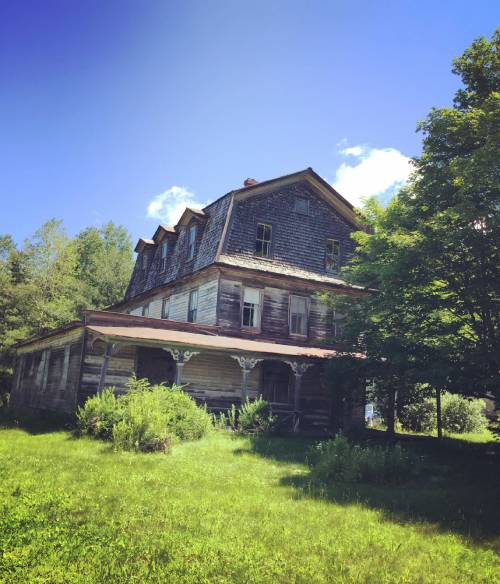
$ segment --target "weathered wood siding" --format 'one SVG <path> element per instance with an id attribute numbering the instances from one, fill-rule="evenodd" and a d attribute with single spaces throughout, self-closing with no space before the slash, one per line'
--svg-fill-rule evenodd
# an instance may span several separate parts
<path id="1" fill-rule="evenodd" d="M 195 398 L 198 402 L 207 403 L 208 407 L 217 409 L 228 407 L 233 403 L 239 404 L 241 399 L 242 377 L 242 370 L 237 361 L 228 354 L 202 353 L 193 357 L 184 365 L 183 378 L 183 383 L 187 392 Z M 259 364 L 257 364 L 251 372 L 248 381 L 248 396 L 252 398 L 258 396 L 260 379 Z"/>
<path id="2" fill-rule="evenodd" d="M 313 295 L 310 290 L 298 287 L 293 289 L 267 285 L 264 280 L 254 279 L 232 279 L 222 276 L 220 282 L 218 325 L 232 334 L 240 334 L 293 342 L 296 337 L 289 334 L 289 299 L 292 294 L 303 296 L 309 299 L 308 336 L 301 341 L 314 344 L 333 334 L 332 322 L 326 306 Z M 260 333 L 250 332 L 242 328 L 241 324 L 242 296 L 244 287 L 261 288 L 263 295 L 263 303 Z"/>
<path id="3" fill-rule="evenodd" d="M 12 392 L 12 403 L 14 407 L 31 408 L 69 413 L 74 412 L 79 379 L 83 339 L 83 326 L 57 335 L 44 338 L 19 348 Z"/>
<path id="4" fill-rule="evenodd" d="M 164 291 L 144 301 L 130 310 L 130 314 L 138 316 L 142 316 L 142 308 L 144 304 L 149 304 L 149 312 L 148 316 L 152 318 L 161 318 L 162 303 L 164 298 L 170 297 L 169 320 L 173 320 L 183 322 L 187 321 L 189 294 L 192 289 L 198 288 L 198 306 L 197 323 L 215 325 L 217 318 L 217 309 L 218 287 L 219 282 L 217 273 L 212 273 L 194 278 L 187 282 L 177 286 L 171 290 Z"/>
<path id="5" fill-rule="evenodd" d="M 82 368 L 82 372 L 78 398 L 79 403 L 83 403 L 90 395 L 94 395 L 98 390 L 106 345 L 102 340 L 98 340 L 91 344 L 88 340 Z M 104 383 L 104 387 L 108 387 L 113 386 L 117 392 L 122 392 L 126 390 L 126 384 L 131 375 L 135 372 L 136 360 L 136 347 L 132 345 L 123 345 L 110 357 Z"/>

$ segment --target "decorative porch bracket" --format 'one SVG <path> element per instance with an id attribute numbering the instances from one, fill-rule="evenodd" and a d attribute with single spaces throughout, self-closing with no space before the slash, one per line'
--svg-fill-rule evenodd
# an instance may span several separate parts
<path id="1" fill-rule="evenodd" d="M 181 385 L 183 377 L 183 370 L 184 364 L 190 360 L 194 356 L 200 354 L 198 352 L 187 350 L 174 349 L 169 347 L 163 347 L 163 350 L 171 354 L 176 364 L 176 379 L 175 381 L 176 385 Z"/>
<path id="2" fill-rule="evenodd" d="M 119 343 L 107 342 L 106 345 L 100 376 L 97 392 L 98 394 L 102 391 L 104 387 L 107 370 L 109 365 L 109 361 L 112 355 L 116 353 L 119 348 Z"/>
<path id="3" fill-rule="evenodd" d="M 301 412 L 300 406 L 301 392 L 302 376 L 314 363 L 310 363 L 295 361 L 285 361 L 291 368 L 294 374 L 294 409 L 293 432 L 297 433 L 299 431 Z"/>
<path id="4" fill-rule="evenodd" d="M 264 360 L 261 358 L 256 358 L 238 355 L 230 355 L 233 359 L 237 360 L 242 370 L 241 402 L 243 403 L 246 401 L 248 392 L 248 379 L 251 371 L 255 366 L 259 362 Z"/>

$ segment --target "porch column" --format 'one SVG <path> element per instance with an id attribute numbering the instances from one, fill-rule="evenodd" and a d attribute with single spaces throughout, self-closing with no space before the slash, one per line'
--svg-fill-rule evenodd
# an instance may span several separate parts
<path id="1" fill-rule="evenodd" d="M 243 403 L 247 400 L 248 392 L 248 379 L 251 371 L 255 366 L 259 362 L 263 360 L 259 358 L 255 358 L 238 355 L 230 355 L 233 359 L 237 360 L 242 370 L 241 402 Z"/>
<path id="2" fill-rule="evenodd" d="M 293 432 L 297 433 L 299 431 L 300 427 L 301 410 L 300 405 L 301 394 L 302 376 L 308 368 L 312 366 L 312 363 L 308 363 L 295 361 L 286 361 L 291 368 L 294 374 L 294 409 Z"/>
<path id="3" fill-rule="evenodd" d="M 171 354 L 176 364 L 176 375 L 175 384 L 180 386 L 182 384 L 183 376 L 183 370 L 184 364 L 190 360 L 191 358 L 200 353 L 193 351 L 168 348 L 164 347 L 163 349 Z"/>
<path id="4" fill-rule="evenodd" d="M 103 390 L 110 357 L 117 351 L 119 345 L 116 343 L 107 342 L 106 346 L 103 361 L 101 368 L 100 378 L 98 385 L 97 393 L 99 393 Z"/>

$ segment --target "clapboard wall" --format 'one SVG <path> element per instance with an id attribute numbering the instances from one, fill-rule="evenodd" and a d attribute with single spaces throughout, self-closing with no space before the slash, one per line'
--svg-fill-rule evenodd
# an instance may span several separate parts
<path id="1" fill-rule="evenodd" d="M 17 351 L 17 360 L 11 396 L 13 406 L 19 408 L 32 408 L 69 413 L 74 411 L 77 398 L 84 335 L 83 326 L 50 336 L 19 347 Z"/>

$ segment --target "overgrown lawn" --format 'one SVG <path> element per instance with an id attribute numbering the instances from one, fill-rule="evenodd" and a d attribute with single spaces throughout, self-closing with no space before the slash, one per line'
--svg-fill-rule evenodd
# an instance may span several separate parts
<path id="1" fill-rule="evenodd" d="M 451 446 L 451 455 L 437 450 L 431 457 L 437 473 L 414 484 L 396 487 L 332 485 L 331 489 L 318 491 L 310 486 L 305 458 L 310 442 L 291 438 L 244 438 L 220 432 L 198 441 L 177 445 L 169 455 L 114 453 L 107 444 L 89 439 L 75 439 L 67 432 L 30 433 L 21 429 L 0 429 L 0 583 L 128 583 L 132 582 L 219 583 L 312 583 L 321 582 L 426 583 L 493 582 L 499 578 L 495 528 L 498 511 L 493 490 L 494 454 L 489 454 L 483 444 L 469 446 L 485 450 L 463 455 L 463 444 Z M 453 466 L 455 458 L 464 460 L 463 475 Z M 457 510 L 456 502 L 469 498 L 472 504 Z M 416 446 L 423 453 L 433 450 L 427 442 Z"/>

